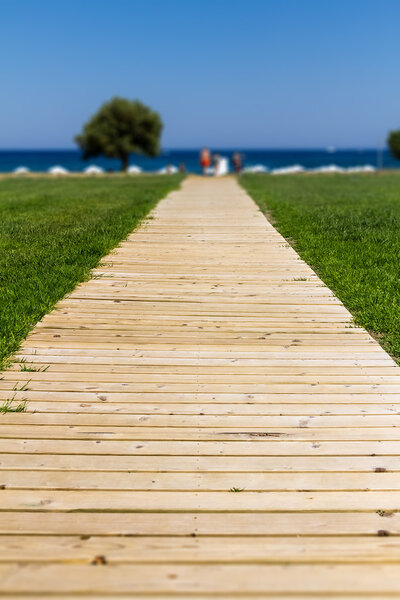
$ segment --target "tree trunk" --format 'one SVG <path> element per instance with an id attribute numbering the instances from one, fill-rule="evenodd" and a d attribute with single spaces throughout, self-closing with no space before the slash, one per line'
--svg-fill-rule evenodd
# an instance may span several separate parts
<path id="1" fill-rule="evenodd" d="M 121 156 L 122 167 L 122 171 L 125 172 L 127 171 L 128 167 L 129 160 L 129 156 L 128 154 Z"/>

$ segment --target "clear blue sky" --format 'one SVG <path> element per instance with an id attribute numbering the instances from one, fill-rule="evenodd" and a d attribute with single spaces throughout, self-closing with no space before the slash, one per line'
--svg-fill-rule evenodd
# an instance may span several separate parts
<path id="1" fill-rule="evenodd" d="M 163 141 L 164 147 L 187 148 L 208 144 L 214 147 L 375 147 L 391 127 L 400 127 L 400 0 L 29 0 L 0 0 L 0 148 L 65 148 L 74 146 L 72 139 L 83 123 L 100 104 L 115 94 L 140 99 L 159 111 L 165 123 Z"/>

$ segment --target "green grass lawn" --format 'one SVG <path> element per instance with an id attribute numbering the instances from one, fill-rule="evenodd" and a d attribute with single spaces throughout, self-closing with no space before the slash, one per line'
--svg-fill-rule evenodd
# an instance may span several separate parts
<path id="1" fill-rule="evenodd" d="M 39 319 L 51 309 L 57 301 L 74 288 L 77 283 L 86 279 L 102 257 L 123 240 L 156 203 L 161 198 L 180 183 L 182 176 L 145 176 L 141 177 L 81 178 L 52 180 L 48 178 L 34 179 L 0 179 L 0 369 L 7 357 L 18 348 L 20 342 Z"/>
<path id="2" fill-rule="evenodd" d="M 291 242 L 300 255 L 335 293 L 354 316 L 356 323 L 363 326 L 378 337 L 386 350 L 400 361 L 400 174 L 390 174 L 346 176 L 341 175 L 285 176 L 250 175 L 241 176 L 240 182 L 264 211 L 270 214 L 276 227 Z"/>

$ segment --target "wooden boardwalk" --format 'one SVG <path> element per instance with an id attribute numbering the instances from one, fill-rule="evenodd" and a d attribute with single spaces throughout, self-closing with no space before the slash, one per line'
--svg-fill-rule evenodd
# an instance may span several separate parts
<path id="1" fill-rule="evenodd" d="M 0 382 L 0 398 L 28 399 L 27 412 L 0 415 L 0 592 L 3 598 L 198 598 L 387 598 L 400 597 L 400 369 L 363 329 L 352 327 L 350 314 L 261 214 L 234 179 L 206 180 L 187 178 L 181 191 L 173 192 L 157 206 L 151 217 L 100 265 L 93 280 L 83 283 L 39 324 L 24 344 L 18 359 L 42 371 L 21 371 L 23 364 L 15 363 Z"/>

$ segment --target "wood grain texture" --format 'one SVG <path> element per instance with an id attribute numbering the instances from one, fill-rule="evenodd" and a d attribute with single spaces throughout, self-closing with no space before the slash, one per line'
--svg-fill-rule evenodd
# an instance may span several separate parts
<path id="1" fill-rule="evenodd" d="M 337 600 L 400 598 L 400 369 L 367 332 L 354 326 L 347 310 L 266 219 L 233 178 L 209 179 L 189 177 L 180 189 L 161 201 L 150 217 L 95 269 L 91 280 L 80 285 L 34 328 L 0 382 L 0 401 L 27 402 L 27 412 L 0 414 L 0 593 L 3 598 L 61 598 L 70 600 L 124 598 L 245 598 Z"/>

